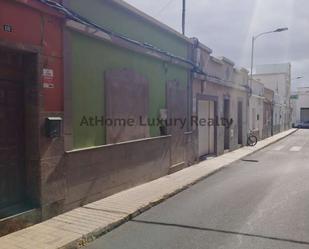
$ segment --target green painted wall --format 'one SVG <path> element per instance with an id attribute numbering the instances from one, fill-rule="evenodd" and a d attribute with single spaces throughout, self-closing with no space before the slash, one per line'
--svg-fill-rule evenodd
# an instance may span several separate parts
<path id="1" fill-rule="evenodd" d="M 160 109 L 165 108 L 166 84 L 167 81 L 176 79 L 180 81 L 182 85 L 187 85 L 188 73 L 186 69 L 170 64 L 164 66 L 163 62 L 153 58 L 135 53 L 87 36 L 73 31 L 71 31 L 72 39 L 72 86 L 73 108 L 73 145 L 75 149 L 80 148 L 103 145 L 106 139 L 105 134 L 105 127 L 98 126 L 92 127 L 80 126 L 81 121 L 83 116 L 100 116 L 104 115 L 104 71 L 111 69 L 116 69 L 127 68 L 135 70 L 149 80 L 149 118 L 157 118 Z M 151 136 L 159 136 L 159 129 L 156 127 L 151 127 L 150 132 Z"/>
<path id="2" fill-rule="evenodd" d="M 145 21 L 139 17 L 114 4 L 108 3 L 110 1 L 100 0 L 93 0 L 89 1 L 81 0 L 70 0 L 70 6 L 73 10 L 92 21 L 102 26 L 119 33 L 124 34 L 129 37 L 136 40 L 149 43 L 157 47 L 175 54 L 182 57 L 187 58 L 187 47 L 188 43 L 174 34 L 159 28 L 157 26 Z"/>
<path id="3" fill-rule="evenodd" d="M 105 127 L 98 126 L 92 127 L 80 126 L 81 121 L 83 116 L 104 116 L 104 71 L 112 69 L 119 69 L 126 68 L 134 70 L 145 77 L 149 82 L 149 118 L 157 118 L 160 109 L 166 108 L 166 82 L 175 79 L 180 81 L 182 85 L 187 85 L 188 75 L 188 70 L 171 64 L 164 65 L 162 61 L 127 50 L 70 30 L 72 37 L 72 80 L 73 114 L 73 145 L 75 149 L 80 148 L 102 145 L 106 143 Z M 101 0 L 93 0 L 89 1 L 81 0 L 69 0 L 69 7 L 81 15 L 96 23 L 116 32 L 121 33 L 133 39 L 143 42 L 149 43 L 161 49 L 182 57 L 187 58 L 187 52 L 188 42 L 174 34 L 163 29 L 149 22 L 145 22 L 143 19 L 120 7 L 107 1 Z M 150 127 L 150 136 L 159 136 L 159 127 Z"/>

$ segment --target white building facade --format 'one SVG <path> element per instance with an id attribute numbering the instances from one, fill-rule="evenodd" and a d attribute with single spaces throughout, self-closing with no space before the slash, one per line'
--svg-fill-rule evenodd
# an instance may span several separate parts
<path id="1" fill-rule="evenodd" d="M 254 80 L 252 82 L 252 92 L 251 96 L 249 100 L 249 129 L 259 138 L 257 139 L 261 139 L 263 135 L 263 129 L 264 119 L 263 121 L 264 115 L 263 116 L 264 110 L 264 104 L 263 106 L 264 100 L 264 86 L 261 82 Z"/>
<path id="2" fill-rule="evenodd" d="M 292 115 L 292 123 L 295 124 L 302 122 L 309 121 L 309 87 L 301 87 L 297 89 L 297 91 L 292 94 L 291 97 Z"/>
<path id="3" fill-rule="evenodd" d="M 261 65 L 256 67 L 256 71 L 252 78 L 264 84 L 264 86 L 274 91 L 274 97 L 273 126 L 274 134 L 288 129 L 291 127 L 291 121 L 292 111 L 290 103 L 291 89 L 291 63 L 283 63 L 281 64 L 277 64 Z"/>

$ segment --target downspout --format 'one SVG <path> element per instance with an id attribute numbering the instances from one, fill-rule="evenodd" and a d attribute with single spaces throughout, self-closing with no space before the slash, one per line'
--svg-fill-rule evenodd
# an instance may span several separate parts
<path id="1" fill-rule="evenodd" d="M 273 125 L 274 119 L 273 121 L 274 111 L 274 100 L 272 100 L 271 105 L 271 136 L 275 135 L 274 134 L 273 128 L 274 129 Z"/>
<path id="2" fill-rule="evenodd" d="M 186 136 L 186 158 L 187 164 L 189 167 L 192 162 L 190 162 L 192 157 L 191 153 L 189 154 L 190 149 L 189 148 L 195 143 L 192 143 L 193 139 L 193 134 L 191 121 L 192 109 L 192 92 L 193 76 L 193 72 L 192 70 L 188 70 L 187 79 L 187 132 L 185 136 Z M 193 48 L 193 44 L 188 44 L 187 49 L 187 59 L 192 61 Z M 195 150 L 193 150 L 193 156 L 195 159 Z"/>
<path id="3" fill-rule="evenodd" d="M 189 79 L 189 83 L 188 100 L 188 107 L 189 129 L 191 133 L 192 143 L 193 147 L 194 159 L 196 162 L 198 159 L 197 141 L 197 137 L 196 132 L 193 132 L 193 127 L 191 121 L 193 113 L 193 97 L 194 99 L 193 92 L 194 75 L 195 71 L 193 70 L 190 71 Z M 196 68 L 197 62 L 197 49 L 199 41 L 197 39 L 193 39 L 193 43 L 188 46 L 189 50 L 189 60 L 193 62 Z"/>
<path id="4" fill-rule="evenodd" d="M 250 129 L 249 125 L 250 121 L 250 115 L 248 114 L 252 114 L 250 112 L 250 99 L 252 92 L 251 94 L 251 89 L 249 85 L 245 88 L 247 88 L 247 110 L 246 115 L 247 123 L 246 128 L 247 126 L 246 132 L 247 130 L 246 135 L 246 137 L 244 142 L 245 144 L 246 146 L 247 144 L 247 137 Z M 248 82 L 249 84 L 249 81 Z"/>

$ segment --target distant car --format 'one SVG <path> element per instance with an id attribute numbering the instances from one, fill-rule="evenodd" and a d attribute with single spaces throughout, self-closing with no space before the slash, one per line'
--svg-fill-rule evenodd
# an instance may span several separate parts
<path id="1" fill-rule="evenodd" d="M 304 128 L 309 129 L 309 120 L 307 121 L 296 123 L 295 127 L 298 128 Z"/>

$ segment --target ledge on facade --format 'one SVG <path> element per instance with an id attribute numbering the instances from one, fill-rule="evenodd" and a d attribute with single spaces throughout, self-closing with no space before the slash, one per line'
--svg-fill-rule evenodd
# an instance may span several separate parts
<path id="1" fill-rule="evenodd" d="M 223 65 L 224 64 L 220 59 L 213 56 L 210 56 L 210 59 L 214 62 L 218 64 Z"/>
<path id="2" fill-rule="evenodd" d="M 179 38 L 191 44 L 193 44 L 192 40 L 189 38 L 183 35 L 177 31 L 173 29 L 167 25 L 148 15 L 129 4 L 122 0 L 109 0 L 109 2 L 118 6 L 142 18 L 149 23 L 150 23 L 168 32 L 173 34 Z"/>
<path id="3" fill-rule="evenodd" d="M 125 145 L 135 143 L 137 143 L 149 141 L 163 139 L 167 139 L 171 137 L 171 135 L 165 135 L 163 136 L 152 137 L 146 138 L 133 140 L 122 142 L 112 144 L 108 144 L 97 146 L 87 147 L 85 148 L 75 149 L 68 151 L 64 152 L 68 154 L 73 153 L 85 151 L 100 149 L 110 147 Z"/>
<path id="4" fill-rule="evenodd" d="M 226 63 L 232 65 L 230 66 L 235 66 L 235 63 L 231 60 L 223 56 L 219 57 L 220 60 Z"/>
<path id="5" fill-rule="evenodd" d="M 252 94 L 251 97 L 253 97 L 261 99 L 267 99 L 265 97 L 260 95 Z"/>
<path id="6" fill-rule="evenodd" d="M 162 54 L 156 51 L 150 50 L 149 48 L 136 46 L 129 42 L 118 38 L 112 35 L 92 27 L 90 27 L 84 24 L 82 24 L 73 20 L 68 20 L 65 22 L 65 26 L 70 29 L 88 36 L 111 43 L 118 46 L 128 49 L 141 54 L 153 57 L 160 60 L 181 66 L 187 68 L 191 68 L 191 65 L 175 58 L 172 58 L 168 55 Z"/>
<path id="7" fill-rule="evenodd" d="M 245 68 L 242 67 L 238 70 L 241 72 L 246 73 L 244 74 L 249 74 L 249 70 Z"/>
<path id="8" fill-rule="evenodd" d="M 210 54 L 214 51 L 213 50 L 202 43 L 197 39 L 199 38 L 193 37 L 191 38 L 190 39 L 194 45 L 195 45 L 199 48 L 203 50 L 209 54 Z"/>
<path id="9" fill-rule="evenodd" d="M 237 83 L 235 82 L 226 82 L 223 80 L 222 79 L 210 78 L 206 76 L 195 73 L 194 73 L 193 77 L 196 79 L 208 82 L 209 83 L 217 84 L 224 87 L 227 87 L 235 89 L 242 91 L 248 91 L 248 86 L 244 85 L 235 84 Z"/>

